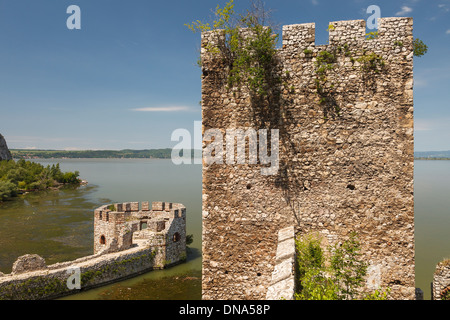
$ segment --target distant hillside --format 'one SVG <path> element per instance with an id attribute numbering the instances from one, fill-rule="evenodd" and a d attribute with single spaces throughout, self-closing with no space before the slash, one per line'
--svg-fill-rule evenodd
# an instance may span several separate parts
<path id="1" fill-rule="evenodd" d="M 432 159 L 430 160 L 437 159 L 450 159 L 450 151 L 426 151 L 424 152 L 415 152 L 414 154 L 416 159 Z"/>
<path id="2" fill-rule="evenodd" d="M 172 150 L 170 149 L 135 150 L 91 150 L 75 151 L 53 150 L 33 150 L 15 149 L 11 149 L 11 154 L 14 159 L 35 159 L 68 158 L 147 158 L 170 159 Z"/>
<path id="3" fill-rule="evenodd" d="M 7 146 L 6 142 L 3 136 L 0 133 L 0 161 L 3 160 L 11 160 L 12 158 L 10 151 Z"/>
<path id="4" fill-rule="evenodd" d="M 128 149 L 124 150 L 91 150 L 75 151 L 53 150 L 36 150 L 32 149 L 28 150 L 22 149 L 10 149 L 13 159 L 46 159 L 83 158 L 126 158 L 157 159 L 171 159 L 172 149 L 167 148 L 165 149 L 132 150 Z M 191 155 L 193 158 L 193 150 L 191 150 Z"/>

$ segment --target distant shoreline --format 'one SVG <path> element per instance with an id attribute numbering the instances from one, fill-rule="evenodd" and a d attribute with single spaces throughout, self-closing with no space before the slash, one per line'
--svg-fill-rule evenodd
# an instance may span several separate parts
<path id="1" fill-rule="evenodd" d="M 10 149 L 11 154 L 13 159 L 36 160 L 67 159 L 172 159 L 172 153 L 177 151 L 169 148 L 165 148 L 163 149 L 155 149 L 133 150 L 129 149 L 119 150 L 78 150 L 74 151 L 56 150 L 17 149 Z M 416 156 L 413 160 L 450 160 L 450 157 L 428 156 Z M 190 150 L 192 159 L 194 157 L 194 150 Z"/>
<path id="2" fill-rule="evenodd" d="M 450 158 L 442 158 L 434 157 L 436 158 L 428 157 L 415 157 L 414 160 L 450 160 Z"/>
<path id="3" fill-rule="evenodd" d="M 74 151 L 56 150 L 45 150 L 23 149 L 10 149 L 11 154 L 13 159 L 23 159 L 27 160 L 38 159 L 171 159 L 173 150 L 169 148 L 157 149 L 133 150 L 129 149 L 121 150 L 78 150 Z M 194 150 L 190 150 L 192 158 L 194 154 Z"/>

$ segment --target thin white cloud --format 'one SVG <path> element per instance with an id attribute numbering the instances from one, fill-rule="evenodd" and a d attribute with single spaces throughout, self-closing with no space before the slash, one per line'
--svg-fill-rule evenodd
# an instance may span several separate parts
<path id="1" fill-rule="evenodd" d="M 447 31 L 446 29 L 446 34 L 450 34 L 450 29 L 448 29 Z"/>
<path id="2" fill-rule="evenodd" d="M 450 10 L 450 9 L 447 4 L 440 4 L 439 3 L 438 8 L 445 12 L 449 12 Z"/>
<path id="3" fill-rule="evenodd" d="M 416 118 L 414 120 L 414 130 L 418 132 L 427 131 L 432 131 L 439 132 L 448 131 L 448 124 L 450 120 L 449 118 L 444 116 L 445 117 L 435 118 L 426 118 L 428 119 Z"/>
<path id="4" fill-rule="evenodd" d="M 311 3 L 314 5 L 319 5 L 319 4 L 318 0 L 311 0 Z"/>
<path id="5" fill-rule="evenodd" d="M 415 119 L 414 127 L 414 131 L 431 131 L 433 127 L 433 123 L 427 120 Z"/>
<path id="6" fill-rule="evenodd" d="M 133 111 L 144 112 L 173 112 L 186 111 L 190 111 L 190 108 L 186 106 L 169 106 L 167 107 L 154 107 L 138 108 L 132 109 Z"/>
<path id="7" fill-rule="evenodd" d="M 400 11 L 396 13 L 396 16 L 400 16 L 405 15 L 412 12 L 414 10 L 410 7 L 406 6 L 402 6 Z"/>
<path id="8" fill-rule="evenodd" d="M 425 77 L 423 77 L 415 76 L 414 79 L 414 88 L 423 87 L 427 86 L 428 84 L 428 83 Z"/>

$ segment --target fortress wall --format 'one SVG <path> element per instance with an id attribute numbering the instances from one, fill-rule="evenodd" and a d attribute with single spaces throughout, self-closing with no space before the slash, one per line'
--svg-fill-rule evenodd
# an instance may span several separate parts
<path id="1" fill-rule="evenodd" d="M 36 255 L 26 255 L 18 258 L 13 267 L 13 273 L 5 275 L 0 273 L 0 300 L 22 300 L 51 299 L 75 293 L 77 289 L 68 288 L 67 281 L 70 276 L 69 270 L 74 267 L 80 268 L 81 290 L 88 289 L 131 277 L 156 269 L 161 269 L 182 262 L 186 259 L 186 208 L 181 204 L 165 204 L 166 211 L 148 212 L 148 203 L 142 204 L 143 212 L 139 212 L 139 202 L 114 204 L 114 210 L 125 210 L 121 212 L 111 211 L 112 205 L 105 205 L 98 208 L 94 211 L 94 255 L 80 258 L 72 261 L 62 262 L 47 266 L 43 258 Z M 159 233 L 149 229 L 141 230 L 135 239 L 140 240 L 133 244 L 133 232 L 138 230 L 141 216 L 149 217 L 150 222 L 154 219 L 162 225 Z M 99 238 L 105 235 L 105 245 L 99 245 Z"/>
<path id="2" fill-rule="evenodd" d="M 331 22 L 329 45 L 315 46 L 314 23 L 283 26 L 282 48 L 278 52 L 278 63 L 274 69 L 282 79 L 279 98 L 254 106 L 248 90 L 226 89 L 225 65 L 205 48 L 221 40 L 212 32 L 202 34 L 202 99 L 203 133 L 214 128 L 224 133 L 232 128 L 278 129 L 280 142 L 280 166 L 276 175 L 261 176 L 261 165 L 240 164 L 233 165 L 216 163 L 203 166 L 203 299 L 264 299 L 276 264 L 277 234 L 282 229 L 294 224 L 297 234 L 316 232 L 325 235 L 330 244 L 347 238 L 352 231 L 357 232 L 361 241 L 364 259 L 370 264 L 367 289 L 391 287 L 391 299 L 415 299 L 414 268 L 414 206 L 413 193 L 414 149 L 413 126 L 413 87 L 412 18 L 381 18 L 379 22 L 378 38 L 365 40 L 365 22 L 361 20 Z M 326 102 L 322 103 L 316 84 L 317 75 L 315 63 L 320 52 L 325 50 L 335 53 L 336 60 L 324 86 Z M 381 57 L 384 64 L 378 71 L 363 68 L 363 60 L 373 53 Z M 204 141 L 204 150 L 208 147 L 209 141 Z"/>
<path id="3" fill-rule="evenodd" d="M 448 301 L 450 298 L 450 260 L 447 259 L 439 263 L 436 267 L 431 288 L 432 290 L 432 300 L 442 300 L 446 298 Z"/>
<path id="4" fill-rule="evenodd" d="M 175 209 L 176 215 L 169 227 L 166 234 L 166 261 L 168 265 L 175 263 L 177 263 L 181 260 L 186 260 L 186 220 L 185 215 L 181 217 L 183 211 L 185 214 L 185 209 L 179 208 L 181 209 Z"/>
<path id="5" fill-rule="evenodd" d="M 126 212 L 117 212 L 109 210 L 106 206 L 100 208 L 95 210 L 94 215 L 94 253 L 97 253 L 108 248 L 115 251 L 126 248 L 131 246 L 131 229 L 127 228 L 126 222 L 131 216 L 130 211 Z"/>
<path id="6" fill-rule="evenodd" d="M 79 289 L 69 289 L 67 282 L 72 273 L 68 270 L 75 266 L 80 268 L 81 282 L 81 290 L 89 289 L 95 287 L 103 285 L 140 274 L 160 267 L 161 260 L 160 255 L 161 249 L 157 247 L 139 247 L 120 252 L 103 255 L 95 255 L 68 262 L 61 263 L 45 267 L 41 270 L 28 271 L 21 274 L 12 274 L 0 276 L 0 300 L 29 300 L 52 299 L 67 295 L 76 293 Z"/>

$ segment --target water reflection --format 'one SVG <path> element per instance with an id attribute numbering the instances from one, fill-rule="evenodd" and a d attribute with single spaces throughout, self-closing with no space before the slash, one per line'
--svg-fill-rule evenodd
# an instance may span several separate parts
<path id="1" fill-rule="evenodd" d="M 4 273 L 10 273 L 13 263 L 19 256 L 30 253 L 37 254 L 45 258 L 47 264 L 76 259 L 76 258 L 91 254 L 93 249 L 92 240 L 93 225 L 92 210 L 101 203 L 88 198 L 88 195 L 98 187 L 90 185 L 89 187 L 71 188 L 65 188 L 60 190 L 26 194 L 13 200 L 0 204 L 0 271 Z"/>

